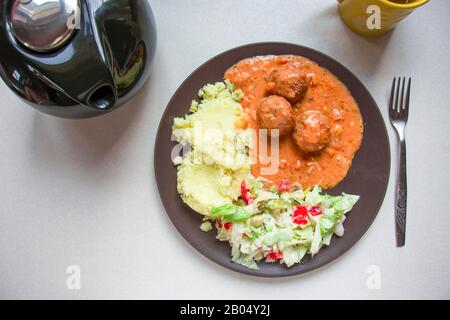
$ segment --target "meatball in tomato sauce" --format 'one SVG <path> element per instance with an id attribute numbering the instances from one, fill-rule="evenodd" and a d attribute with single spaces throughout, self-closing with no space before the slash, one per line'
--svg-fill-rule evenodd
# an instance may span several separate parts
<path id="1" fill-rule="evenodd" d="M 270 93 L 282 96 L 289 100 L 292 103 L 296 103 L 301 101 L 305 95 L 310 81 L 308 79 L 305 73 L 300 69 L 296 66 L 291 64 L 285 64 L 274 70 L 269 74 L 268 81 L 268 90 Z"/>
<path id="2" fill-rule="evenodd" d="M 328 119 L 323 113 L 313 110 L 306 111 L 299 114 L 295 121 L 295 127 L 293 136 L 300 150 L 306 153 L 312 153 L 321 151 L 329 144 L 331 135 L 330 132 L 330 127 Z"/>
<path id="3" fill-rule="evenodd" d="M 257 110 L 257 120 L 259 127 L 268 130 L 268 135 L 273 136 L 281 136 L 291 132 L 293 127 L 292 110 L 291 104 L 284 98 L 280 96 L 275 95 L 271 95 L 262 99 Z M 273 129 L 279 129 L 277 131 Z"/>

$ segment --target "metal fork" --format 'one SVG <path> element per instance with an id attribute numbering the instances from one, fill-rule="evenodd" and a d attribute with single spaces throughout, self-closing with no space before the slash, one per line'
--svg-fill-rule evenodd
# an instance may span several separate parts
<path id="1" fill-rule="evenodd" d="M 405 245 L 406 218 L 407 204 L 407 185 L 406 162 L 406 152 L 405 129 L 408 118 L 410 96 L 411 78 L 408 78 L 406 90 L 405 89 L 406 77 L 400 78 L 401 77 L 393 79 L 389 105 L 389 116 L 391 124 L 395 129 L 398 135 L 400 151 L 399 156 L 399 165 L 398 170 L 396 191 L 395 204 L 396 246 L 401 247 Z"/>

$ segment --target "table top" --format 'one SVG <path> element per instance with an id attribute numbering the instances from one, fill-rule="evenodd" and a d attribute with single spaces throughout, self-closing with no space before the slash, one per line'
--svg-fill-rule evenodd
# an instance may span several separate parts
<path id="1" fill-rule="evenodd" d="M 432 1 L 409 16 L 391 33 L 375 38 L 365 38 L 353 33 L 340 20 L 335 1 L 279 1 L 238 0 L 220 1 L 197 0 L 193 1 L 151 1 L 158 28 L 159 42 L 151 77 L 137 96 L 125 106 L 102 117 L 85 120 L 65 120 L 42 114 L 25 105 L 1 81 L 0 138 L 0 298 L 31 298 L 92 299 L 100 298 L 239 299 L 406 298 L 450 298 L 450 249 L 448 232 L 450 228 L 450 168 L 449 164 L 450 136 L 449 118 L 450 46 L 448 39 L 450 1 Z M 305 45 L 328 54 L 352 70 L 369 89 L 381 109 L 391 140 L 392 166 L 389 187 L 382 207 L 371 228 L 353 248 L 335 262 L 306 275 L 281 279 L 260 279 L 239 274 L 216 265 L 195 251 L 177 232 L 162 208 L 155 182 L 153 167 L 154 146 L 157 127 L 165 107 L 177 87 L 196 67 L 215 55 L 236 46 L 260 41 L 282 41 Z M 413 84 L 407 133 L 408 155 L 408 214 L 406 247 L 395 248 L 394 223 L 394 197 L 397 151 L 396 136 L 387 118 L 387 103 L 392 77 L 401 75 L 412 76 Z"/>

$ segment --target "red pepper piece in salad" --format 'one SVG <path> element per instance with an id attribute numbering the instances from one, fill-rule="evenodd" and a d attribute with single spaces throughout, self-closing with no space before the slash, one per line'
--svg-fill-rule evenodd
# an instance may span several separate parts
<path id="1" fill-rule="evenodd" d="M 244 179 L 241 183 L 241 196 L 244 202 L 248 205 L 248 204 L 252 204 L 254 201 L 254 199 L 250 193 L 245 181 Z"/>
<path id="2" fill-rule="evenodd" d="M 309 211 L 309 213 L 313 216 L 317 216 L 322 214 L 322 207 L 317 205 L 315 206 L 311 206 L 308 211 Z"/>
<path id="3" fill-rule="evenodd" d="M 281 251 L 273 251 L 269 253 L 268 253 L 266 257 L 267 261 L 277 261 L 281 259 L 282 259 L 283 255 Z"/>
<path id="4" fill-rule="evenodd" d="M 308 210 L 306 206 L 305 206 L 300 205 L 296 206 L 292 214 L 292 219 L 295 224 L 298 224 L 303 225 L 308 223 Z"/>
<path id="5" fill-rule="evenodd" d="M 218 220 L 216 223 L 217 228 L 220 229 L 225 228 L 225 230 L 230 230 L 232 226 L 232 224 L 233 223 L 229 222 L 222 223 L 221 220 Z"/>
<path id="6" fill-rule="evenodd" d="M 277 188 L 278 192 L 282 192 L 289 191 L 291 189 L 291 185 L 289 181 L 290 180 L 284 179 L 282 181 L 281 180 L 277 186 Z"/>

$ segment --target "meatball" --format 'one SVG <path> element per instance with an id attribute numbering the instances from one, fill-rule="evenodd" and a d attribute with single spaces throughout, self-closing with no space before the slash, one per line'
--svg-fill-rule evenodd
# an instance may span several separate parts
<path id="1" fill-rule="evenodd" d="M 293 125 L 293 121 L 291 113 L 292 109 L 291 104 L 284 98 L 280 96 L 272 95 L 262 99 L 257 109 L 257 121 L 260 128 L 268 129 L 268 135 L 273 136 L 282 136 L 292 131 Z M 278 133 L 272 131 L 272 129 L 279 129 Z"/>
<path id="2" fill-rule="evenodd" d="M 295 127 L 293 136 L 300 150 L 306 153 L 318 152 L 324 149 L 330 143 L 330 128 L 328 118 L 319 111 L 309 110 L 311 111 L 306 111 L 298 115 L 295 122 Z"/>
<path id="3" fill-rule="evenodd" d="M 282 96 L 289 100 L 292 103 L 296 103 L 302 100 L 308 88 L 309 82 L 305 73 L 297 67 L 293 65 L 289 64 L 285 64 L 274 70 L 269 74 L 268 81 L 268 88 L 270 93 Z"/>

